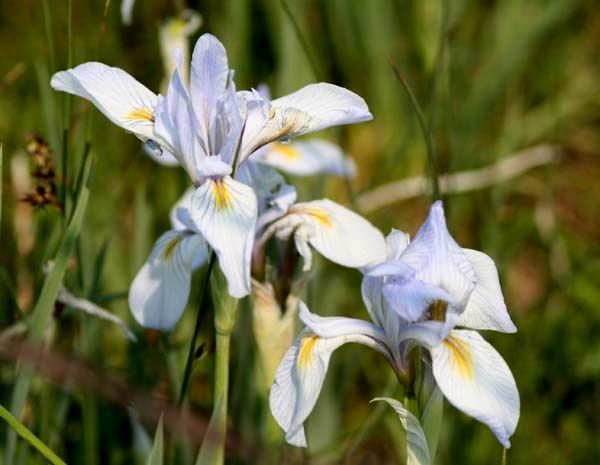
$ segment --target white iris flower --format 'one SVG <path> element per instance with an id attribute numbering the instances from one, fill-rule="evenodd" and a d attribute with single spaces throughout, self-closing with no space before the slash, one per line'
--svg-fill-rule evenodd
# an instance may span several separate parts
<path id="1" fill-rule="evenodd" d="M 303 424 L 315 405 L 322 386 L 332 352 L 346 342 L 358 342 L 381 352 L 399 376 L 404 376 L 409 353 L 416 344 L 426 348 L 429 354 L 424 365 L 430 367 L 437 384 L 450 403 L 467 414 L 486 424 L 504 447 L 510 447 L 509 437 L 514 433 L 519 418 L 520 402 L 515 381 L 505 361 L 475 330 L 517 331 L 507 312 L 500 287 L 497 270 L 489 256 L 477 251 L 460 248 L 448 232 L 441 203 L 437 202 L 432 208 L 427 220 L 410 244 L 406 234 L 394 230 L 388 237 L 388 259 L 365 274 L 362 288 L 364 300 L 373 322 L 341 317 L 321 317 L 311 313 L 303 303 L 300 307 L 300 317 L 306 326 L 288 351 L 279 366 L 271 392 L 270 403 L 273 416 L 285 431 L 287 442 L 297 446 L 306 446 Z"/>
<path id="2" fill-rule="evenodd" d="M 239 298 L 250 293 L 250 261 L 257 217 L 257 198 L 251 187 L 233 179 L 234 163 L 241 164 L 257 149 L 279 138 L 287 138 L 337 125 L 368 120 L 372 118 L 364 99 L 347 90 L 330 84 L 311 84 L 290 95 L 270 101 L 253 92 L 236 92 L 224 47 L 213 35 L 205 34 L 198 40 L 192 55 L 190 82 L 188 86 L 181 72 L 181 60 L 171 79 L 166 96 L 156 95 L 123 70 L 92 62 L 54 74 L 51 83 L 53 88 L 80 96 L 89 100 L 109 119 L 157 149 L 169 151 L 189 175 L 196 189 L 190 200 L 188 213 L 190 221 L 218 256 L 220 268 L 227 279 L 229 295 Z"/>

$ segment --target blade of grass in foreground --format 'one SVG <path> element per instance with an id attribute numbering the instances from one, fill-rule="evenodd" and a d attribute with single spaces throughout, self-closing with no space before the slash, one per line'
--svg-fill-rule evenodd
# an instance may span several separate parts
<path id="1" fill-rule="evenodd" d="M 83 162 L 84 167 L 81 174 L 80 188 L 76 203 L 75 209 L 58 249 L 53 268 L 48 275 L 44 283 L 40 296 L 32 313 L 32 317 L 28 335 L 29 342 L 36 344 L 40 343 L 50 320 L 58 292 L 62 283 L 68 259 L 71 255 L 80 232 L 88 202 L 92 160 L 88 155 Z M 21 368 L 14 386 L 11 404 L 11 411 L 16 417 L 20 416 L 29 392 L 33 372 L 25 368 Z M 16 439 L 14 432 L 8 431 L 5 463 L 14 463 L 14 458 Z"/>
<path id="2" fill-rule="evenodd" d="M 2 203 L 2 199 L 3 179 L 2 175 L 3 171 L 2 169 L 3 167 L 3 146 L 4 145 L 0 144 L 0 232 L 1 230 L 1 223 Z"/>
<path id="3" fill-rule="evenodd" d="M 48 461 L 55 465 L 66 465 L 64 461 L 59 458 L 54 452 L 41 441 L 24 425 L 18 420 L 7 410 L 0 404 L 0 417 L 4 419 L 15 432 L 24 439 L 32 446 L 38 450 Z"/>

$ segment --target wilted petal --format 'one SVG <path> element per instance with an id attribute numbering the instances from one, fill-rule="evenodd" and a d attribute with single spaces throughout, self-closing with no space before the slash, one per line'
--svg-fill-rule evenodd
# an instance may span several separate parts
<path id="1" fill-rule="evenodd" d="M 488 330 L 495 330 L 510 333 L 516 332 L 516 328 L 509 316 L 503 296 L 496 267 L 492 259 L 482 252 L 468 249 L 462 249 L 474 269 L 477 283 L 472 293 L 464 311 L 460 316 L 457 324 L 471 329 Z"/>
<path id="2" fill-rule="evenodd" d="M 462 411 L 486 424 L 505 448 L 510 447 L 509 437 L 514 433 L 519 419 L 520 401 L 516 384 L 507 364 L 491 345 L 484 340 L 477 332 L 466 330 L 453 330 L 442 344 L 431 349 L 433 374 L 440 389 L 451 404 Z"/>
<path id="3" fill-rule="evenodd" d="M 112 67 L 96 62 L 88 62 L 71 69 L 55 73 L 50 81 L 53 89 L 79 96 L 90 101 L 113 123 L 133 133 L 144 141 L 153 138 L 154 116 L 155 107 L 157 102 L 157 96 L 122 69 Z"/>
<path id="4" fill-rule="evenodd" d="M 185 231 L 169 231 L 161 236 L 156 243 L 149 258 L 144 264 L 134 280 L 129 291 L 129 305 L 135 318 L 139 324 L 147 328 L 166 330 L 170 329 L 176 324 L 185 308 L 189 295 L 193 262 L 206 261 L 207 255 L 206 244 L 202 236 Z"/>
<path id="5" fill-rule="evenodd" d="M 289 144 L 273 143 L 266 146 L 260 157 L 253 156 L 257 161 L 274 167 L 286 173 L 299 176 L 303 176 L 319 174 L 328 174 L 346 177 L 355 177 L 355 165 L 352 159 L 346 156 L 339 146 L 326 140 L 312 140 L 304 142 L 296 142 Z"/>
<path id="6" fill-rule="evenodd" d="M 191 217 L 199 230 L 218 256 L 220 268 L 227 279 L 229 295 L 240 298 L 250 293 L 250 264 L 257 214 L 257 207 L 256 196 L 251 188 L 229 177 L 218 179 L 207 179 L 193 194 L 190 213 Z"/>

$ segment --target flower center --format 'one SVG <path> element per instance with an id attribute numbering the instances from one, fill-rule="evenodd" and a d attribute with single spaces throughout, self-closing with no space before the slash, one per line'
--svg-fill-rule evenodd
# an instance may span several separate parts
<path id="1" fill-rule="evenodd" d="M 429 306 L 428 311 L 429 319 L 431 320 L 444 322 L 446 318 L 446 315 L 448 304 L 446 301 L 436 300 Z"/>

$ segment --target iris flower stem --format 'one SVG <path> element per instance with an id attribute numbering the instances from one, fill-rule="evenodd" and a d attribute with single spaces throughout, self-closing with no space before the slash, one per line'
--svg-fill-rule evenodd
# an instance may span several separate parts
<path id="1" fill-rule="evenodd" d="M 215 420 L 216 429 L 214 432 L 216 444 L 214 445 L 217 451 L 215 458 L 215 465 L 223 465 L 224 461 L 224 454 L 226 438 L 228 401 L 229 373 L 229 361 L 231 333 L 217 330 L 216 337 L 215 372 L 214 395 L 215 409 L 219 409 L 213 413 L 213 420 Z M 215 414 L 219 417 L 214 418 Z"/>
<path id="2" fill-rule="evenodd" d="M 440 191 L 436 158 L 432 134 L 420 105 L 408 83 L 395 65 L 390 60 L 390 65 L 394 73 L 406 92 L 415 110 L 420 127 L 424 137 L 427 150 L 429 169 L 429 173 L 431 178 L 432 188 L 432 195 L 433 201 L 440 200 Z"/>
<path id="3" fill-rule="evenodd" d="M 216 253 L 213 251 L 211 255 L 209 263 L 204 280 L 200 297 L 200 303 L 198 308 L 194 330 L 190 344 L 182 381 L 178 401 L 178 406 L 181 407 L 185 396 L 191 373 L 192 363 L 193 362 L 197 339 L 203 318 L 206 313 L 206 308 L 208 300 L 210 280 L 212 272 L 216 263 Z"/>

